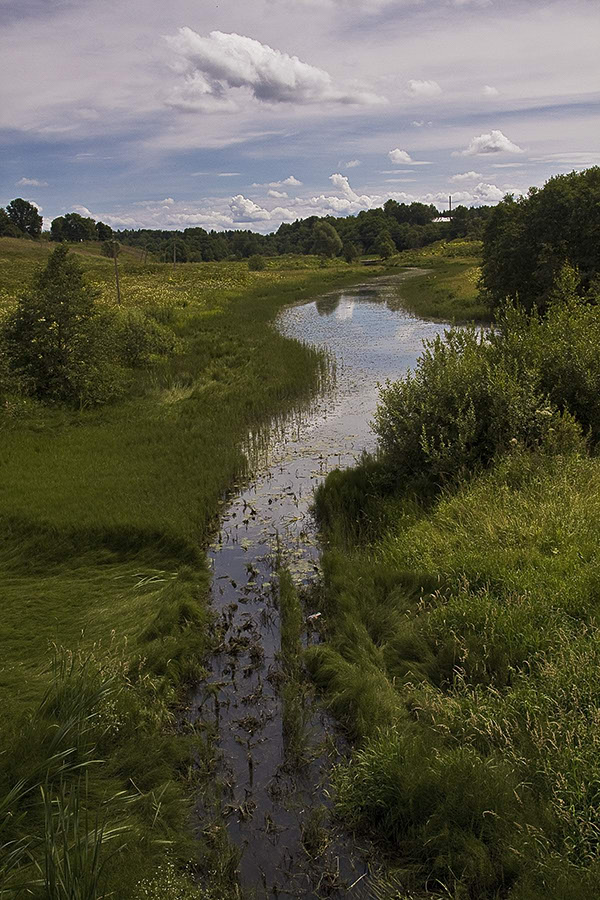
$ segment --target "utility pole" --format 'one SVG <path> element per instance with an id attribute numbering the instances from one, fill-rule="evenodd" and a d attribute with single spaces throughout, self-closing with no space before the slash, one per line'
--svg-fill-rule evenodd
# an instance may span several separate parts
<path id="1" fill-rule="evenodd" d="M 117 297 L 117 301 L 119 306 L 121 305 L 121 299 L 119 277 L 117 257 L 117 252 L 118 244 L 114 239 L 112 243 L 113 249 L 113 256 L 115 272 L 115 276 Z"/>
<path id="2" fill-rule="evenodd" d="M 450 194 L 449 199 L 449 218 L 453 217 L 452 216 L 452 198 Z"/>

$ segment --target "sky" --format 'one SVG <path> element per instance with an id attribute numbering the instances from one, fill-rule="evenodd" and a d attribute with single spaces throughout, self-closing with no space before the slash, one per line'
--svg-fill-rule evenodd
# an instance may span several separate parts
<path id="1" fill-rule="evenodd" d="M 454 204 L 478 205 L 498 202 L 507 192 L 519 194 L 555 175 L 600 164 L 600 2 L 591 0 L 218 0 L 0 0 L 0 206 L 19 196 L 39 206 L 46 228 L 54 217 L 74 210 L 119 228 L 248 228 L 266 233 L 308 215 L 346 215 L 382 205 L 387 200 L 432 202 L 444 210 L 450 193 Z"/>

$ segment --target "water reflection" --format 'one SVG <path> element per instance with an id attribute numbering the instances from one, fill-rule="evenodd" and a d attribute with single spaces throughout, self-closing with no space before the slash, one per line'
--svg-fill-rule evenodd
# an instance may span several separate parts
<path id="1" fill-rule="evenodd" d="M 333 730 L 333 724 L 316 706 L 305 709 L 314 759 L 300 770 L 290 768 L 281 686 L 284 677 L 278 657 L 281 635 L 274 566 L 284 562 L 299 583 L 313 579 L 320 563 L 317 530 L 310 511 L 314 490 L 333 468 L 351 466 L 365 450 L 374 450 L 375 440 L 369 425 L 378 402 L 378 382 L 399 377 L 417 361 L 423 340 L 443 331 L 443 326 L 418 319 L 397 308 L 402 275 L 345 290 L 284 311 L 277 324 L 285 335 L 319 346 L 330 354 L 321 395 L 266 433 L 250 436 L 255 476 L 229 500 L 221 516 L 221 529 L 208 555 L 213 569 L 213 604 L 223 630 L 222 652 L 212 660 L 210 675 L 192 697 L 190 720 L 218 726 L 222 761 L 220 774 L 229 791 L 221 803 L 231 839 L 241 849 L 240 880 L 245 891 L 258 898 L 275 897 L 317 898 L 323 896 L 324 874 L 332 865 L 337 879 L 327 888 L 327 896 L 345 898 L 352 883 L 368 884 L 366 862 L 349 835 L 337 834 L 328 848 L 327 855 L 311 861 L 303 845 L 304 828 L 315 805 L 326 803 L 330 759 L 318 748 Z M 313 626 L 306 622 L 306 641 L 314 637 Z M 350 896 L 360 898 L 358 887 Z"/>

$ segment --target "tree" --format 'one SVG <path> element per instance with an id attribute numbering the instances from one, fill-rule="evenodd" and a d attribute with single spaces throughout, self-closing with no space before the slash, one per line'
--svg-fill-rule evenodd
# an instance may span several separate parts
<path id="1" fill-rule="evenodd" d="M 110 241 L 113 235 L 113 231 L 110 226 L 98 220 L 95 225 L 96 234 L 99 241 Z"/>
<path id="2" fill-rule="evenodd" d="M 112 259 L 116 257 L 120 254 L 121 250 L 121 245 L 117 241 L 113 240 L 107 240 L 102 243 L 101 250 L 102 255 Z"/>
<path id="3" fill-rule="evenodd" d="M 7 349 L 13 371 L 24 379 L 32 394 L 42 400 L 78 405 L 102 402 L 114 394 L 117 388 L 114 374 L 106 364 L 112 350 L 110 329 L 95 305 L 95 293 L 85 286 L 81 267 L 69 254 L 68 248 L 59 245 L 52 253 L 45 269 L 35 278 L 32 293 L 20 299 L 17 310 L 7 324 L 6 335 Z"/>
<path id="4" fill-rule="evenodd" d="M 65 236 L 64 225 L 65 222 L 64 217 L 60 216 L 52 220 L 50 229 L 51 237 L 51 241 L 57 242 L 61 242 L 65 240 Z"/>
<path id="5" fill-rule="evenodd" d="M 343 245 L 343 249 L 342 251 L 345 261 L 349 264 L 353 263 L 359 258 L 360 254 L 359 250 L 355 243 L 351 242 L 348 242 Z"/>
<path id="6" fill-rule="evenodd" d="M 396 247 L 389 233 L 390 232 L 381 232 L 378 237 L 375 246 L 375 252 L 383 259 L 387 259 L 396 253 Z"/>
<path id="7" fill-rule="evenodd" d="M 332 225 L 327 222 L 319 221 L 314 225 L 313 232 L 313 246 L 314 252 L 325 257 L 331 258 L 339 254 L 342 249 L 342 242 L 338 233 Z"/>
<path id="8" fill-rule="evenodd" d="M 67 213 L 63 218 L 62 228 L 63 240 L 74 242 L 93 241 L 97 239 L 96 223 L 91 217 L 84 217 L 77 213 Z"/>
<path id="9" fill-rule="evenodd" d="M 579 295 L 584 296 L 600 273 L 600 167 L 596 166 L 586 170 L 553 177 L 540 189 L 532 188 L 526 197 L 518 199 L 508 196 L 492 210 L 485 228 L 482 266 L 483 282 L 494 308 L 508 298 L 530 309 L 536 308 L 543 311 L 547 308 L 557 276 L 566 262 L 579 272 Z"/>
<path id="10" fill-rule="evenodd" d="M 16 198 L 9 203 L 6 209 L 8 217 L 14 226 L 22 232 L 34 237 L 40 236 L 43 220 L 35 205 L 21 198 Z"/>

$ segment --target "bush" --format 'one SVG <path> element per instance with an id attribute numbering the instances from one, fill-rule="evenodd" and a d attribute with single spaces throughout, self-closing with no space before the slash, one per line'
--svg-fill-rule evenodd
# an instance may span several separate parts
<path id="1" fill-rule="evenodd" d="M 32 293 L 20 299 L 17 309 L 6 325 L 5 336 L 11 371 L 26 384 L 27 392 L 41 400 L 77 406 L 95 405 L 113 398 L 121 389 L 121 373 L 112 365 L 111 319 L 95 306 L 96 293 L 85 285 L 81 268 L 75 260 L 69 257 L 67 248 L 61 245 L 53 252 L 45 269 L 35 278 Z"/>
<path id="2" fill-rule="evenodd" d="M 600 310 L 585 304 L 575 295 L 575 278 L 565 269 L 555 288 L 553 302 L 545 320 L 509 306 L 501 316 L 496 329 L 488 335 L 473 328 L 447 330 L 444 336 L 427 343 L 414 373 L 395 383 L 389 383 L 383 389 L 374 424 L 384 454 L 394 470 L 402 476 L 423 476 L 435 482 L 447 482 L 487 466 L 497 455 L 517 445 L 529 448 L 540 446 L 559 452 L 581 446 L 581 429 L 596 442 L 600 437 Z"/>
<path id="3" fill-rule="evenodd" d="M 265 270 L 266 266 L 266 262 L 263 256 L 256 254 L 248 258 L 248 269 L 251 271 L 261 271 Z"/>
<path id="4" fill-rule="evenodd" d="M 146 316 L 139 310 L 133 309 L 124 314 L 117 310 L 115 324 L 117 351 L 123 364 L 130 367 L 139 367 L 150 364 L 154 358 L 167 355 L 176 351 L 178 347 L 178 342 L 172 330 L 158 321 L 154 316 Z"/>

